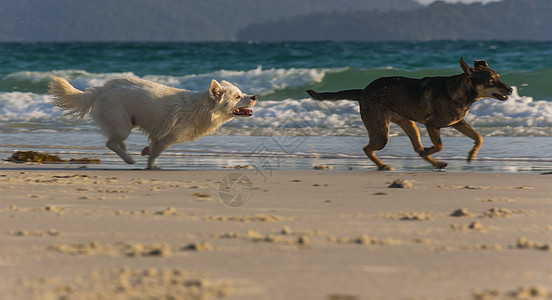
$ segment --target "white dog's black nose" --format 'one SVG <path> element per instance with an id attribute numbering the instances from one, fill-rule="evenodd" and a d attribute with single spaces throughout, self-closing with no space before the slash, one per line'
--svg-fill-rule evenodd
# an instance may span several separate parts
<path id="1" fill-rule="evenodd" d="M 257 97 L 258 96 L 254 95 L 250 97 L 251 100 L 256 101 L 257 101 Z"/>

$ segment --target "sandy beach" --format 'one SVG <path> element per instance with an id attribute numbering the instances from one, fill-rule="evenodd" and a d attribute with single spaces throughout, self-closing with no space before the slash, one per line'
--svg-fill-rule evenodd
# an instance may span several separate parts
<path id="1" fill-rule="evenodd" d="M 255 170 L 179 171 L 106 170 L 49 165 L 2 164 L 0 169 L 0 293 L 4 299 L 393 299 L 552 299 L 552 174 L 522 174 L 422 172 L 410 173 L 313 170 L 309 171 L 275 171 L 260 177 Z"/>

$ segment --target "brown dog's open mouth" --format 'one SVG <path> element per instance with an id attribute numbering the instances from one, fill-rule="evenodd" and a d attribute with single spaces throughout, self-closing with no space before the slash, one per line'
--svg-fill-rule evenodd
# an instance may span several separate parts
<path id="1" fill-rule="evenodd" d="M 253 115 L 253 111 L 249 109 L 245 108 L 235 108 L 232 113 L 235 115 L 240 116 L 246 116 L 248 117 Z"/>
<path id="2" fill-rule="evenodd" d="M 507 100 L 508 98 L 508 96 L 499 94 L 498 93 L 495 93 L 491 95 L 496 99 L 503 101 Z"/>

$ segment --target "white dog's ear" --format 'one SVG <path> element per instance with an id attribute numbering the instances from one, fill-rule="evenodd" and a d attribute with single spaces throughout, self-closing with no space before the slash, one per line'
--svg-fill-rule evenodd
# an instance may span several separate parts
<path id="1" fill-rule="evenodd" d="M 219 98 L 222 91 L 222 87 L 217 81 L 213 79 L 211 82 L 209 89 L 209 91 L 211 98 L 215 100 Z"/>

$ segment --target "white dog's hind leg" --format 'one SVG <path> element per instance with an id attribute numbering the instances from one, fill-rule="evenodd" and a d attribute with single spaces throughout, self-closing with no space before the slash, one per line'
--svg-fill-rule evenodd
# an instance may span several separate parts
<path id="1" fill-rule="evenodd" d="M 125 142 L 123 141 L 119 143 L 120 146 L 122 150 L 126 152 L 127 150 L 127 146 Z"/>
<path id="2" fill-rule="evenodd" d="M 108 130 L 104 130 L 104 132 L 107 132 L 108 140 L 105 146 L 113 151 L 123 159 L 126 163 L 130 164 L 134 164 L 135 160 L 132 158 L 128 152 L 126 152 L 127 148 L 126 143 L 123 141 L 130 135 L 130 129 L 118 128 L 108 128 Z"/>
<path id="3" fill-rule="evenodd" d="M 133 127 L 131 119 L 122 107 L 115 106 L 113 107 L 100 106 L 104 103 L 100 102 L 92 113 L 94 119 L 108 140 L 106 144 L 106 147 L 112 150 L 128 164 L 134 164 L 135 160 L 126 152 L 127 147 L 124 141 L 130 134 Z"/>
<path id="4" fill-rule="evenodd" d="M 128 131 L 119 129 L 120 130 L 114 130 L 109 133 L 108 140 L 105 146 L 113 151 L 123 159 L 126 163 L 134 165 L 135 161 L 127 151 L 126 153 L 127 147 L 124 141 L 130 133 L 130 129 Z"/>
<path id="5" fill-rule="evenodd" d="M 106 143 L 106 147 L 107 147 L 113 151 L 123 159 L 126 163 L 130 164 L 134 164 L 135 160 L 125 151 L 126 145 L 123 141 L 120 141 L 110 140 Z"/>
<path id="6" fill-rule="evenodd" d="M 165 150 L 171 145 L 170 143 L 160 142 L 152 142 L 150 146 L 149 147 L 149 155 L 148 160 L 147 169 L 160 169 L 160 167 L 156 166 L 154 163 L 155 159 Z"/>

